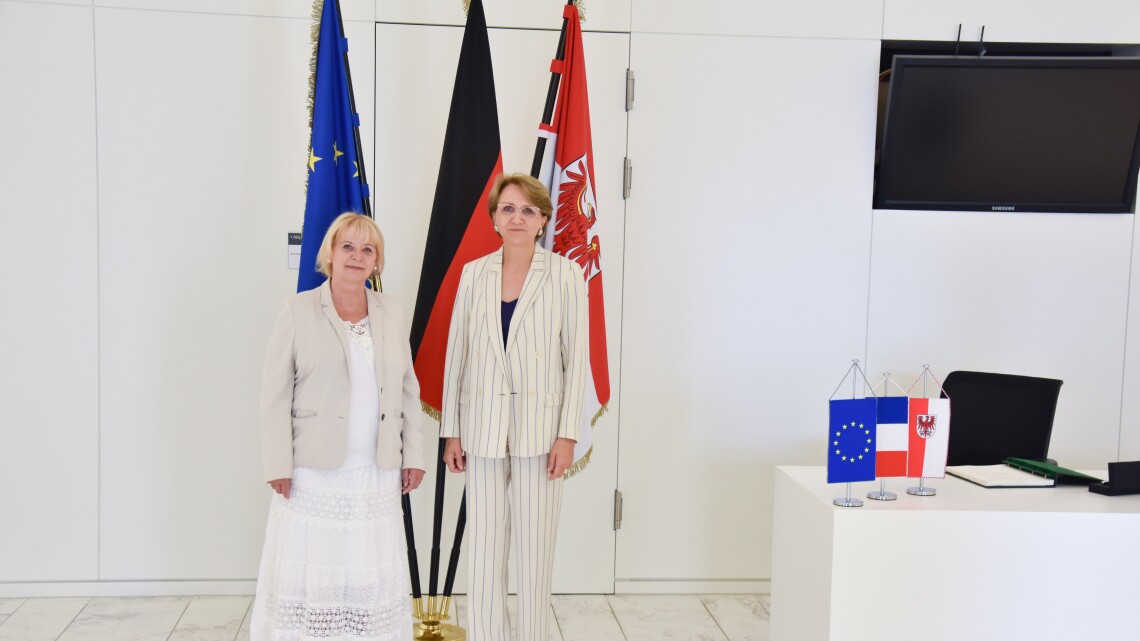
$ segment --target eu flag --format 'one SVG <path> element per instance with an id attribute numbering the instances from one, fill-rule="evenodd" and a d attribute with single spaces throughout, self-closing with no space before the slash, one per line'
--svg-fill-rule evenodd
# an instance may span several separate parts
<path id="1" fill-rule="evenodd" d="M 875 480 L 876 456 L 876 397 L 858 399 L 830 401 L 829 418 L 827 483 L 840 483 Z"/>
<path id="2" fill-rule="evenodd" d="M 326 0 L 323 4 L 316 47 L 310 147 L 308 163 L 308 175 L 297 292 L 306 291 L 318 287 L 326 278 L 316 270 L 316 257 L 325 233 L 333 220 L 346 211 L 364 212 L 368 190 L 363 180 L 364 172 L 357 154 L 355 129 L 360 125 L 352 103 L 351 82 L 345 57 L 348 50 L 347 41 L 342 32 L 337 0 Z"/>

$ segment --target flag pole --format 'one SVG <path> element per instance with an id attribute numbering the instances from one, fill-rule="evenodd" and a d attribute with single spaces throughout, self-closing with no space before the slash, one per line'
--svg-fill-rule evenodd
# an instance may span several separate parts
<path id="1" fill-rule="evenodd" d="M 552 72 L 548 87 L 548 92 L 542 118 L 542 124 L 551 125 L 561 77 L 561 72 Z M 531 170 L 532 177 L 539 178 L 542 162 L 545 152 L 547 138 L 539 136 L 537 142 Z M 567 30 L 569 19 L 564 16 L 555 58 L 559 61 L 564 61 Z M 574 0 L 567 0 L 567 5 L 575 5 Z"/>
<path id="2" fill-rule="evenodd" d="M 445 438 L 438 438 L 437 469 L 434 502 L 434 513 L 429 586 L 429 612 L 436 612 L 435 607 L 436 603 L 439 569 L 441 529 L 442 525 L 445 488 L 445 482 L 447 470 L 443 462 L 446 440 Z"/>
<path id="3" fill-rule="evenodd" d="M 458 558 L 458 549 L 465 525 L 465 495 L 461 505 L 456 530 L 456 537 L 448 569 L 448 576 L 442 600 L 437 592 L 439 569 L 440 545 L 445 489 L 445 477 L 447 469 L 443 462 L 446 439 L 441 437 L 438 445 L 432 544 L 428 594 L 426 606 L 420 610 L 420 624 L 413 624 L 413 639 L 417 641 L 465 641 L 466 633 L 461 627 L 444 623 L 449 617 L 451 590 Z"/>
<path id="4" fill-rule="evenodd" d="M 409 562 L 410 576 L 413 604 L 413 618 L 423 618 L 423 604 L 419 573 L 418 559 L 415 542 L 410 494 L 403 494 L 401 499 L 403 510 L 403 516 L 408 558 Z"/>
<path id="5" fill-rule="evenodd" d="M 897 493 L 886 491 L 885 482 L 885 477 L 880 477 L 880 490 L 868 492 L 867 497 L 874 500 L 889 501 L 897 499 Z M 884 386 L 883 398 L 889 396 L 889 391 L 890 373 L 886 371 L 883 375 L 883 388 Z"/>
<path id="6" fill-rule="evenodd" d="M 443 618 L 447 618 L 450 606 L 456 572 L 466 520 L 466 497 L 464 493 L 461 503 L 448 567 L 443 590 L 443 597 L 440 609 Z"/>

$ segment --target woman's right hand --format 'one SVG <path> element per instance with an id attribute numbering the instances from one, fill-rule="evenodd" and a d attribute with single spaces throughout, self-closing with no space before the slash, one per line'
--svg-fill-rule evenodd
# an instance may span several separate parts
<path id="1" fill-rule="evenodd" d="M 275 492 L 284 496 L 285 499 L 289 499 L 291 490 L 291 478 L 283 478 L 267 482 Z"/>
<path id="2" fill-rule="evenodd" d="M 452 437 L 447 437 L 443 459 L 448 467 L 449 471 L 454 473 L 465 471 L 465 455 L 462 449 L 460 438 Z"/>

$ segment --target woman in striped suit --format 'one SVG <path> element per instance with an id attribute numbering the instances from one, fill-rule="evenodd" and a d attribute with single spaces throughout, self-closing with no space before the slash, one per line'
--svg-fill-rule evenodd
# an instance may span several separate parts
<path id="1" fill-rule="evenodd" d="M 464 265 L 453 310 L 446 360 L 441 435 L 447 438 L 444 459 L 452 472 L 466 471 L 469 544 L 468 635 L 472 641 L 507 641 L 511 633 L 507 613 L 507 561 L 511 530 L 517 536 L 518 608 L 518 638 L 533 641 L 546 639 L 555 537 L 562 496 L 563 474 L 573 461 L 573 449 L 579 433 L 584 396 L 587 349 L 587 296 L 582 269 L 572 261 L 536 246 L 551 220 L 552 204 L 544 185 L 528 175 L 503 175 L 492 185 L 488 212 L 503 243 L 502 249 Z"/>

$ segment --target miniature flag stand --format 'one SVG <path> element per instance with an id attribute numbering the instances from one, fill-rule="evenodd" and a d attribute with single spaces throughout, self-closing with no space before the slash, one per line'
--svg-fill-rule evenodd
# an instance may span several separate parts
<path id="1" fill-rule="evenodd" d="M 882 396 L 878 397 L 876 413 L 876 475 L 880 481 L 879 489 L 867 493 L 868 498 L 881 501 L 892 501 L 897 499 L 897 494 L 886 490 L 886 479 L 890 477 L 906 477 L 908 400 L 907 392 L 893 380 L 888 372 L 883 374 L 882 380 L 872 388 L 873 394 L 877 386 L 882 385 Z M 890 396 L 890 384 L 894 386 L 902 395 Z"/>
<path id="2" fill-rule="evenodd" d="M 875 480 L 876 432 L 876 416 L 877 398 L 856 358 L 829 399 L 829 419 L 827 483 L 846 483 L 846 495 L 832 500 L 835 505 L 843 507 L 861 507 L 864 501 L 852 496 L 851 482 Z M 835 400 L 835 396 L 849 375 L 852 382 L 852 399 Z M 856 384 L 860 376 L 873 396 L 856 399 Z"/>
<path id="3" fill-rule="evenodd" d="M 906 488 L 908 494 L 918 496 L 935 496 L 938 490 L 924 485 L 925 478 L 945 478 L 945 468 L 947 456 L 950 424 L 950 398 L 927 398 L 927 387 L 928 379 L 933 379 L 938 386 L 938 391 L 945 397 L 945 393 L 940 383 L 933 375 L 928 365 L 924 364 L 922 372 L 919 377 L 923 383 L 923 398 L 910 398 L 909 405 L 907 429 L 908 435 L 907 478 L 919 478 L 918 486 Z M 912 390 L 919 379 L 910 385 Z"/>

